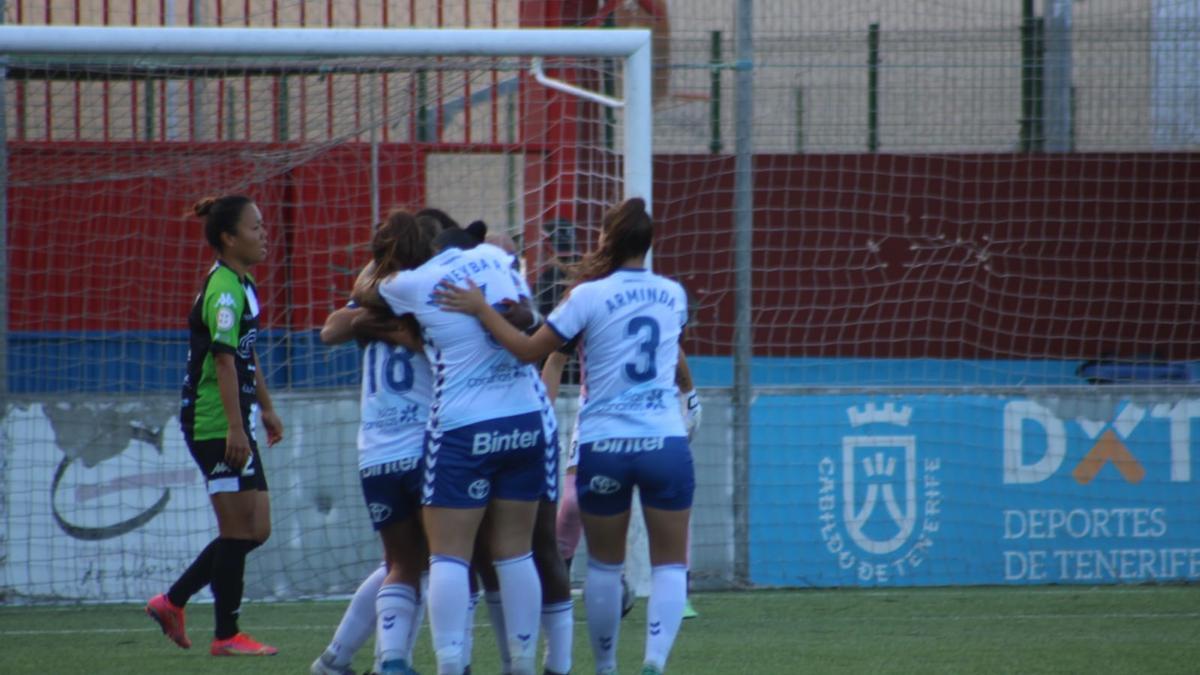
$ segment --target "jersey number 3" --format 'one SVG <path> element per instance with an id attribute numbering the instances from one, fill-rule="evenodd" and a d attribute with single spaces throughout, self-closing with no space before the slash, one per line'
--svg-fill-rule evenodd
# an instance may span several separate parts
<path id="1" fill-rule="evenodd" d="M 367 361 L 368 393 L 373 396 L 377 392 L 380 379 L 387 391 L 394 394 L 405 394 L 413 388 L 414 373 L 411 361 L 412 353 L 402 347 L 392 348 L 382 343 L 375 342 L 369 346 L 367 352 Z"/>
<path id="2" fill-rule="evenodd" d="M 651 317 L 639 316 L 631 319 L 627 325 L 626 332 L 627 337 L 636 338 L 638 342 L 636 356 L 633 360 L 626 363 L 624 369 L 626 375 L 632 382 L 639 383 L 650 381 L 657 376 L 656 363 L 656 351 L 659 345 L 660 337 L 660 327 L 657 321 Z"/>

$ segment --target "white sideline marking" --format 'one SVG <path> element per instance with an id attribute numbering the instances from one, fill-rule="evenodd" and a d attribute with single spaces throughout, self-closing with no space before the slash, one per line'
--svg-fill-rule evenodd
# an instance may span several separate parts
<path id="1" fill-rule="evenodd" d="M 961 614 L 898 616 L 886 617 L 872 616 L 871 621 L 905 622 L 912 621 L 973 621 L 1026 620 L 1145 619 L 1154 620 L 1181 619 L 1200 619 L 1200 612 L 1162 613 L 1151 613 L 1133 612 L 1129 613 L 1107 612 L 1103 613 L 1070 613 L 1036 614 L 1021 613 L 1007 614 L 981 614 L 977 615 Z M 0 630 L 0 636 L 82 635 L 87 634 L 161 633 L 156 625 L 136 628 L 102 628 L 35 630 Z M 318 625 L 263 625 L 254 627 L 256 631 L 311 631 L 332 632 L 336 625 L 331 623 Z M 862 623 L 863 616 L 825 616 L 811 618 L 822 623 L 838 622 L 847 623 Z M 585 630 L 587 626 L 576 622 L 576 631 Z M 487 623 L 476 623 L 476 629 L 488 625 Z"/>

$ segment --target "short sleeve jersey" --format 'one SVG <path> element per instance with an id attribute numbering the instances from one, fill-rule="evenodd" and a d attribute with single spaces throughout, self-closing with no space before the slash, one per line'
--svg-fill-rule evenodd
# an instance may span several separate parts
<path id="1" fill-rule="evenodd" d="M 579 443 L 587 443 L 610 438 L 666 437 L 687 435 L 677 402 L 678 391 L 675 381 L 680 336 L 687 320 L 687 303 L 685 291 L 677 282 L 642 269 L 621 269 L 606 277 L 578 285 L 547 319 L 547 324 L 566 342 L 580 337 L 579 351 L 583 375 L 583 401 L 579 416 Z"/>
<path id="2" fill-rule="evenodd" d="M 260 311 L 253 278 L 248 274 L 242 279 L 231 269 L 217 261 L 210 271 L 200 293 L 195 300 L 188 317 L 190 339 L 181 403 L 181 424 L 185 437 L 196 440 L 224 438 L 229 430 L 217 383 L 214 354 L 227 353 L 233 355 L 237 377 L 241 415 L 248 434 L 251 428 L 251 409 L 257 400 L 254 353 Z"/>
<path id="3" fill-rule="evenodd" d="M 412 313 L 422 327 L 422 335 L 434 382 L 429 427 L 448 430 L 486 420 L 538 411 L 542 408 L 534 383 L 538 378 L 533 368 L 518 361 L 487 332 L 475 317 L 442 310 L 434 299 L 433 292 L 443 279 L 464 287 L 470 279 L 482 290 L 488 302 L 495 305 L 505 300 L 515 301 L 523 297 L 523 290 L 512 267 L 512 257 L 497 247 L 485 243 L 469 250 L 447 249 L 416 269 L 397 273 L 381 284 L 380 294 L 397 315 Z"/>
<path id="4" fill-rule="evenodd" d="M 363 352 L 363 371 L 361 393 L 361 420 L 357 439 L 360 469 L 388 462 L 420 456 L 423 450 L 422 444 L 426 426 L 431 398 L 431 381 L 429 364 L 424 355 L 412 352 L 401 346 L 391 346 L 379 340 L 367 344 Z"/>

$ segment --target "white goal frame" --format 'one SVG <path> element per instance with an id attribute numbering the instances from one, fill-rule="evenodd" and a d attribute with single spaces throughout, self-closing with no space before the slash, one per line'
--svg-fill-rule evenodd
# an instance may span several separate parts
<path id="1" fill-rule="evenodd" d="M 412 29 L 152 27 L 18 26 L 0 26 L 0 59 L 5 55 L 59 55 L 90 54 L 155 56 L 397 57 L 422 56 L 597 57 L 623 60 L 623 181 L 625 198 L 642 197 L 649 207 L 652 202 L 652 61 L 651 32 L 646 29 Z M 534 62 L 535 75 L 540 75 L 540 63 Z M 545 86 L 553 86 L 540 77 L 535 78 Z"/>
<path id="2" fill-rule="evenodd" d="M 100 55 L 134 57 L 225 57 L 229 59 L 267 57 L 306 57 L 311 59 L 349 57 L 529 57 L 530 86 L 546 87 L 623 111 L 623 137 L 618 142 L 623 161 L 622 192 L 624 198 L 640 197 L 652 205 L 652 60 L 651 31 L 646 29 L 416 29 L 145 27 L 59 26 L 0 26 L 0 82 L 6 79 L 10 57 Z M 605 96 L 547 77 L 541 66 L 541 57 L 598 58 L 620 60 L 623 66 L 621 100 Z M 0 278 L 7 276 L 7 127 L 0 116 Z M 6 394 L 8 288 L 0 282 L 0 399 Z M 642 533 L 640 545 L 631 546 L 631 577 L 645 593 L 649 583 L 649 567 Z M 0 522 L 7 505 L 0 480 Z M 0 535 L 0 561 L 11 543 Z M 9 580 L 0 564 L 0 591 Z M 6 87 L 0 86 L 0 109 L 4 109 Z M 103 601 L 134 599 L 105 595 Z M 0 467 L 8 451 L 0 445 Z"/>

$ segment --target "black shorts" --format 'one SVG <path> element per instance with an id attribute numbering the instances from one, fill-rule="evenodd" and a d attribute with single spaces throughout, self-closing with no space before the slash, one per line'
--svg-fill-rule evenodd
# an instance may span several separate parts
<path id="1" fill-rule="evenodd" d="M 205 477 L 208 493 L 212 494 L 258 490 L 264 491 L 268 489 L 264 466 L 261 461 L 256 441 L 251 435 L 250 440 L 251 455 L 241 471 L 234 471 L 225 461 L 226 439 L 186 440 L 190 453 Z"/>

